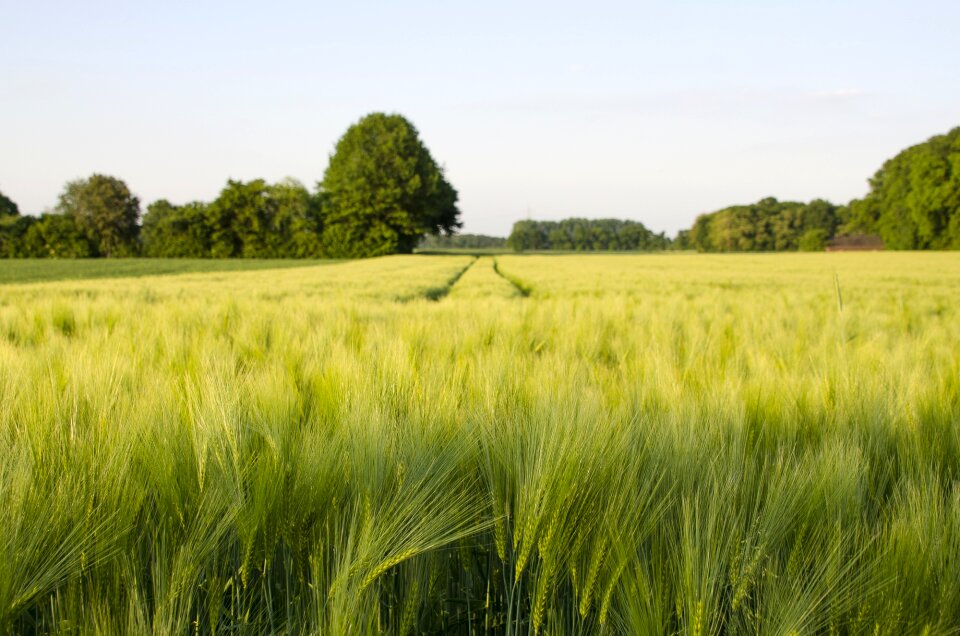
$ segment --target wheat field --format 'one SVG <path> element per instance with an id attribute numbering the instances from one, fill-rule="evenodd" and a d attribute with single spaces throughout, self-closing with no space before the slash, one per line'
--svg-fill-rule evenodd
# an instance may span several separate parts
<path id="1" fill-rule="evenodd" d="M 399 256 L 310 267 L 1 285 L 0 294 L 0 633 L 30 634 L 954 634 L 960 630 L 960 258 L 954 254 L 879 253 L 867 254 L 729 255 Z"/>

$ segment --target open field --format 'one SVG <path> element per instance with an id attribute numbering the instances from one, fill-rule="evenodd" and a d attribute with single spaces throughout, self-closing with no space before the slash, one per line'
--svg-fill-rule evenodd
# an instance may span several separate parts
<path id="1" fill-rule="evenodd" d="M 956 254 L 873 253 L 780 255 L 402 256 L 290 269 L 3 285 L 0 294 L 0 633 L 649 634 L 943 634 L 960 632 L 960 259 Z"/>
<path id="2" fill-rule="evenodd" d="M 335 263 L 335 260 L 321 260 L 313 261 L 289 259 L 189 259 L 127 258 L 123 259 L 5 259 L 0 262 L 0 284 L 37 282 L 54 280 L 116 278 L 226 271 L 239 271 L 301 267 L 309 265 Z"/>

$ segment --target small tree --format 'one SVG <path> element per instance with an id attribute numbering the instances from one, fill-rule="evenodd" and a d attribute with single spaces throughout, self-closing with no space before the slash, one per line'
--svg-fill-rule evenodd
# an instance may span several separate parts
<path id="1" fill-rule="evenodd" d="M 411 251 L 426 234 L 452 233 L 460 226 L 456 191 L 445 179 L 443 172 L 422 143 L 414 126 L 402 116 L 375 113 L 365 117 L 349 128 L 338 143 L 320 185 L 324 203 L 324 222 L 323 239 L 326 252 L 331 256 L 362 257 Z"/>
<path id="2" fill-rule="evenodd" d="M 69 182 L 60 197 L 56 211 L 72 218 L 83 235 L 87 238 L 97 255 L 110 257 L 115 256 L 128 256 L 137 253 L 138 223 L 140 213 L 139 200 L 133 196 L 123 181 L 109 176 L 94 174 L 88 179 Z"/>

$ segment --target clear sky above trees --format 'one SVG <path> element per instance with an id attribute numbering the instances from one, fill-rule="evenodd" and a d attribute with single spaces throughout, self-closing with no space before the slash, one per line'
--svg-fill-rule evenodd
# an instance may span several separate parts
<path id="1" fill-rule="evenodd" d="M 0 188 L 29 215 L 54 206 L 64 182 L 94 173 L 120 175 L 143 202 L 168 197 L 174 204 L 214 199 L 227 179 L 280 181 L 288 175 L 310 185 L 320 178 L 337 138 L 360 114 L 373 111 L 402 112 L 414 122 L 458 189 L 465 231 L 506 234 L 517 218 L 612 217 L 637 219 L 657 232 L 689 227 L 697 213 L 772 196 L 788 201 L 824 197 L 840 204 L 867 191 L 866 178 L 903 147 L 956 126 L 960 103 L 960 50 L 955 33 L 960 5 L 952 0 L 803 2 L 786 1 L 682 2 L 373 3 L 243 2 L 38 2 L 4 2 L 4 37 L 0 42 Z"/>

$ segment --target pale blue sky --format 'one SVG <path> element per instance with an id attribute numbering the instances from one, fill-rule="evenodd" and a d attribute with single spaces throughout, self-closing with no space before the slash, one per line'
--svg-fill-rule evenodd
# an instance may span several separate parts
<path id="1" fill-rule="evenodd" d="M 670 234 L 689 225 L 698 213 L 767 196 L 805 200 L 821 196 L 841 203 L 865 193 L 867 178 L 896 151 L 960 124 L 960 2 L 944 0 L 571 2 L 213 2 L 144 2 L 0 0 L 0 189 L 30 214 L 50 208 L 66 181 L 100 171 L 123 178 L 145 204 L 163 196 L 175 202 L 214 198 L 227 179 L 296 177 L 311 187 L 321 178 L 334 144 L 347 126 L 372 110 L 399 112 L 411 119 L 459 192 L 465 231 L 505 235 L 518 218 L 628 217 Z"/>

